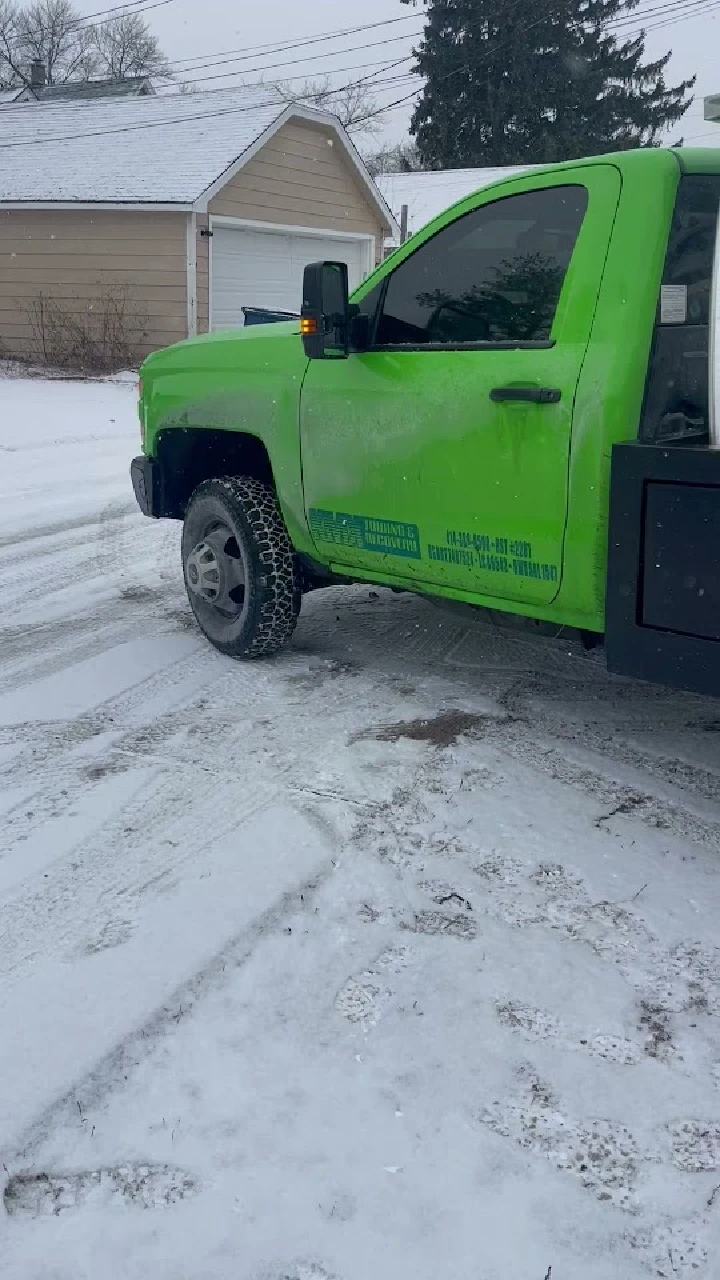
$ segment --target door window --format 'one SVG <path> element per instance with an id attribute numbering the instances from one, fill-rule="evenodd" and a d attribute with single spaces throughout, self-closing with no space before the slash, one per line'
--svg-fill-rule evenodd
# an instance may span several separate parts
<path id="1" fill-rule="evenodd" d="M 569 184 L 513 195 L 471 211 L 444 228 L 395 269 L 389 278 L 375 338 L 377 346 L 400 346 L 537 343 L 548 342 L 563 283 L 588 203 L 586 187 Z"/>

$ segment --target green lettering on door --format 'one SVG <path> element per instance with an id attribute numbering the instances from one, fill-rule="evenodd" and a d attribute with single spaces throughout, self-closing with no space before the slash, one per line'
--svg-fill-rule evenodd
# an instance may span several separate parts
<path id="1" fill-rule="evenodd" d="M 401 522 L 312 508 L 309 512 L 309 523 L 313 538 L 320 542 L 363 550 L 383 555 L 390 555 L 419 560 L 421 556 L 419 530 L 417 525 Z"/>

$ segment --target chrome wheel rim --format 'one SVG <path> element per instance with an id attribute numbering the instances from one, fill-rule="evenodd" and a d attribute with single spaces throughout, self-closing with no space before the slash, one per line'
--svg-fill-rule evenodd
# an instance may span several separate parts
<path id="1" fill-rule="evenodd" d="M 247 607 L 247 570 L 241 545 L 230 525 L 220 521 L 216 521 L 206 529 L 187 557 L 185 567 L 185 577 L 189 594 L 194 607 L 200 612 L 234 622 L 240 620 Z"/>

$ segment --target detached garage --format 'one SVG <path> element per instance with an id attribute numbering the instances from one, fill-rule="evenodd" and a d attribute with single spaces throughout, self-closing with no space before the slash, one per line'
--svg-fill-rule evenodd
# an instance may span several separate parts
<path id="1" fill-rule="evenodd" d="M 310 262 L 322 259 L 338 259 L 347 263 L 351 290 L 361 281 L 375 265 L 376 243 L 374 236 L 349 236 L 340 232 L 333 236 L 326 232 L 315 233 L 302 228 L 284 229 L 277 226 L 258 228 L 212 215 L 210 223 L 212 234 L 210 254 L 210 306 L 211 328 L 238 324 L 238 298 L 242 305 L 291 311 L 299 309 L 298 300 L 301 296 L 304 267 Z"/>
<path id="2" fill-rule="evenodd" d="M 268 91 L 245 89 L 125 100 L 86 101 L 58 106 L 22 102 L 0 110 L 0 355 L 68 363 L 71 341 L 110 341 L 122 328 L 124 341 L 137 359 L 158 347 L 210 329 L 244 324 L 243 307 L 298 312 L 305 264 L 323 257 L 346 261 L 352 286 L 359 283 L 380 258 L 385 237 L 397 230 L 394 219 L 346 133 L 333 115 L 268 101 Z"/>

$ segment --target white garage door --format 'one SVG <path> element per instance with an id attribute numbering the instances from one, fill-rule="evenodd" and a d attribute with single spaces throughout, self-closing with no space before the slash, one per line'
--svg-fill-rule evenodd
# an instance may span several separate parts
<path id="1" fill-rule="evenodd" d="M 368 273 L 371 266 L 368 242 L 295 233 L 261 231 L 256 229 L 221 226 L 214 222 L 212 239 L 211 296 L 211 329 L 243 325 L 242 307 L 258 307 L 299 313 L 302 300 L 303 270 L 308 263 L 321 260 L 335 260 L 347 263 L 351 290 L 357 286 Z"/>

